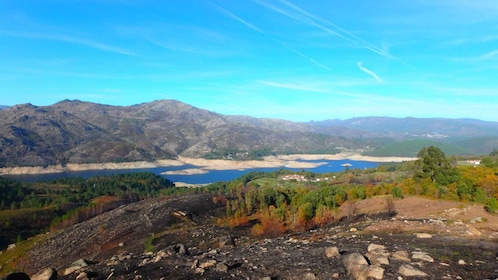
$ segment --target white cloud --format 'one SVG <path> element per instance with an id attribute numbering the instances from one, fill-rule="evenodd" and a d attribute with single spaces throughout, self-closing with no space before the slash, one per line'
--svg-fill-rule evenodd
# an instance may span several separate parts
<path id="1" fill-rule="evenodd" d="M 319 88 L 307 85 L 295 84 L 286 83 L 282 83 L 267 81 L 259 81 L 261 84 L 273 87 L 293 90 L 304 91 L 312 92 L 325 93 L 330 93 L 331 91 L 327 89 Z"/>
<path id="2" fill-rule="evenodd" d="M 493 51 L 492 51 L 485 54 L 479 57 L 478 56 L 478 60 L 486 60 L 491 58 L 497 55 L 498 55 L 498 49 Z"/>
<path id="3" fill-rule="evenodd" d="M 257 27 L 253 24 L 241 18 L 229 11 L 221 7 L 217 6 L 216 7 L 217 9 L 227 16 L 238 21 L 244 25 L 254 30 L 263 34 L 264 34 L 264 31 Z"/>
<path id="4" fill-rule="evenodd" d="M 363 66 L 361 62 L 357 62 L 357 66 L 358 66 L 360 70 L 370 75 L 375 78 L 375 80 L 379 83 L 384 83 L 384 82 L 376 73 L 371 70 L 370 70 Z"/>
<path id="5" fill-rule="evenodd" d="M 9 36 L 25 38 L 33 39 L 48 40 L 58 41 L 72 43 L 86 46 L 106 51 L 125 55 L 129 55 L 133 56 L 138 55 L 126 49 L 105 44 L 89 39 L 79 38 L 59 33 L 43 33 L 21 32 L 1 32 L 1 34 Z"/>

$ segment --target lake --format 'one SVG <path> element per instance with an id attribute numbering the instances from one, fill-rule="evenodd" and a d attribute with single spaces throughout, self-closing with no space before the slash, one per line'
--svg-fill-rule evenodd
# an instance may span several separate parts
<path id="1" fill-rule="evenodd" d="M 52 180 L 68 177 L 81 177 L 86 178 L 94 176 L 116 174 L 135 172 L 151 172 L 155 174 L 160 175 L 174 182 L 183 182 L 189 184 L 207 184 L 222 181 L 231 181 L 247 173 L 254 171 L 261 171 L 268 172 L 277 171 L 281 169 L 296 171 L 297 172 L 303 170 L 320 174 L 323 173 L 345 171 L 343 164 L 351 164 L 350 169 L 361 169 L 377 167 L 381 163 L 377 162 L 346 160 L 302 160 L 302 162 L 323 162 L 327 163 L 314 168 L 287 168 L 283 167 L 275 168 L 254 168 L 242 170 L 211 170 L 207 173 L 203 174 L 196 174 L 188 175 L 184 174 L 178 175 L 161 175 L 161 173 L 168 171 L 174 171 L 186 169 L 199 168 L 196 166 L 188 165 L 169 167 L 162 167 L 138 169 L 102 170 L 94 170 L 43 174 L 21 175 L 10 175 L 4 177 L 24 182 L 28 182 Z"/>

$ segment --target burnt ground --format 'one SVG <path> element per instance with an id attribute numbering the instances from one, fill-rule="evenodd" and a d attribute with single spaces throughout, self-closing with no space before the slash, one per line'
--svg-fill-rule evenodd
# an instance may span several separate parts
<path id="1" fill-rule="evenodd" d="M 216 217 L 225 211 L 221 205 L 215 205 L 210 195 L 197 195 L 170 199 L 153 199 L 123 206 L 65 230 L 49 234 L 46 239 L 28 253 L 22 264 L 24 271 L 31 275 L 43 268 L 52 267 L 58 271 L 60 279 L 73 279 L 85 272 L 88 279 L 312 279 L 351 279 L 344 265 L 344 256 L 358 252 L 366 257 L 372 266 L 376 259 L 368 253 L 369 244 L 384 245 L 388 262 L 380 265 L 383 271 L 382 279 L 460 279 L 498 279 L 498 238 L 496 217 L 488 214 L 479 205 L 435 201 L 412 197 L 394 201 L 395 217 L 386 212 L 386 198 L 376 198 L 358 202 L 353 205 L 344 205 L 339 213 L 343 218 L 328 227 L 271 238 L 257 239 L 251 238 L 247 228 L 230 229 L 217 227 L 215 223 Z M 399 271 L 403 265 L 409 265 L 427 274 L 423 277 L 406 276 Z M 86 260 L 86 265 L 69 273 L 73 262 L 82 259 Z M 336 256 L 326 256 L 329 248 L 336 248 L 340 254 Z M 397 258 L 395 252 L 406 252 L 407 259 Z M 429 257 L 423 260 L 415 256 L 420 252 Z M 154 253 L 143 253 L 150 250 Z M 232 238 L 235 246 L 231 245 Z"/>

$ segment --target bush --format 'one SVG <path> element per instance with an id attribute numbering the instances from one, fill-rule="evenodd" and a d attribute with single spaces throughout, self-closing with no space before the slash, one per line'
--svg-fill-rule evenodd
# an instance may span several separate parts
<path id="1" fill-rule="evenodd" d="M 494 214 L 498 212 L 498 200 L 496 198 L 492 197 L 490 198 L 489 198 L 485 207 L 486 211 L 492 214 Z"/>
<path id="2" fill-rule="evenodd" d="M 392 196 L 395 198 L 403 198 L 404 196 L 403 197 L 403 192 L 401 188 L 397 186 L 392 189 Z"/>

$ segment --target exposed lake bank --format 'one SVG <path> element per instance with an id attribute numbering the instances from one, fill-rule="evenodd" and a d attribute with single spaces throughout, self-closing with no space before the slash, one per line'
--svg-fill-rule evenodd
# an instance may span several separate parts
<path id="1" fill-rule="evenodd" d="M 198 168 L 185 169 L 181 170 L 182 174 L 196 174 L 211 170 L 242 170 L 256 168 L 314 168 L 326 163 L 322 162 L 310 162 L 308 161 L 331 160 L 343 160 L 347 159 L 351 160 L 375 162 L 398 162 L 415 160 L 417 158 L 399 157 L 372 157 L 349 153 L 341 153 L 337 154 L 301 154 L 270 156 L 266 157 L 262 160 L 249 160 L 245 161 L 227 160 L 210 160 L 199 158 L 178 157 L 178 160 L 159 160 L 152 162 L 141 161 L 137 162 L 109 163 L 101 163 L 79 164 L 56 165 L 45 167 L 10 167 L 0 168 L 0 175 L 48 174 L 53 173 L 95 170 L 111 170 L 134 169 L 139 169 L 161 167 L 167 167 L 191 165 L 198 167 Z"/>

